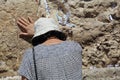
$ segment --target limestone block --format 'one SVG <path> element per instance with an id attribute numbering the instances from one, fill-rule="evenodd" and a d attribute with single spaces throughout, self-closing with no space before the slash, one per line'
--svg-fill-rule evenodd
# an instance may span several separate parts
<path id="1" fill-rule="evenodd" d="M 120 23 L 119 25 L 120 19 L 120 1 L 118 0 L 65 0 L 65 3 L 69 5 L 67 5 L 71 13 L 70 20 L 70 22 L 75 24 L 76 26 L 70 30 L 72 34 L 69 39 L 71 39 L 77 41 L 82 45 L 83 51 L 82 56 L 83 54 L 82 60 L 83 58 L 83 67 L 86 68 L 90 68 L 101 67 L 106 67 L 110 65 L 114 66 L 120 64 Z M 19 17 L 23 17 L 27 18 L 27 16 L 28 16 L 32 17 L 34 21 L 40 17 L 45 15 L 45 10 L 44 8 L 41 4 L 38 13 L 38 6 L 35 2 L 34 0 L 0 0 L 0 61 L 4 62 L 6 65 L 5 67 L 8 69 L 7 72 L 1 73 L 0 76 L 5 76 L 10 74 L 15 75 L 18 68 L 20 64 L 23 53 L 26 48 L 31 47 L 31 45 L 25 41 L 19 38 L 19 33 L 20 31 L 17 26 L 16 22 L 18 18 Z M 53 16 L 57 21 L 56 17 L 56 13 L 58 8 L 58 4 L 55 4 L 55 0 L 49 0 L 49 3 L 52 14 L 52 18 Z M 85 80 L 90 80 L 90 78 L 85 78 Z M 110 14 L 113 19 L 112 21 L 110 18 Z M 69 30 L 66 30 L 68 34 Z M 104 80 L 105 76 L 104 78 L 99 80 Z M 94 74 L 96 73 L 92 73 L 90 74 Z M 61 2 L 62 0 L 58 1 Z M 103 74 L 100 75 L 104 76 Z M 14 63 L 14 64 L 11 63 L 15 62 Z M 93 76 L 96 77 L 96 75 Z M 111 78 L 107 79 L 110 80 L 110 79 Z M 91 79 L 94 80 L 96 79 Z"/>

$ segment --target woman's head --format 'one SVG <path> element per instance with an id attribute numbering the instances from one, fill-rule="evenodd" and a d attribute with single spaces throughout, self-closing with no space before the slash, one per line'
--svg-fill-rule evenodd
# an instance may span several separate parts
<path id="1" fill-rule="evenodd" d="M 35 31 L 35 33 L 32 40 L 32 44 L 35 46 L 44 42 L 50 38 L 50 37 L 54 37 L 58 39 L 63 40 L 63 41 L 67 39 L 66 38 L 67 36 L 62 32 L 61 32 L 59 28 L 54 20 L 55 19 L 49 18 L 42 18 L 38 19 L 35 23 L 34 27 Z"/>
<path id="2" fill-rule="evenodd" d="M 50 31 L 42 35 L 38 36 L 34 38 L 33 38 L 32 42 L 33 46 L 35 46 L 44 42 L 49 39 L 49 38 L 54 37 L 61 40 L 65 41 L 67 36 L 63 33 L 58 31 Z"/>

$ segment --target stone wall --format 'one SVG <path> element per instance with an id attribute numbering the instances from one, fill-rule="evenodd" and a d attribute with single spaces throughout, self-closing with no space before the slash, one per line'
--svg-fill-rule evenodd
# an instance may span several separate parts
<path id="1" fill-rule="evenodd" d="M 71 29 L 72 33 L 71 39 L 77 41 L 82 45 L 83 49 L 83 54 L 82 52 L 83 58 L 83 69 L 86 68 L 100 67 L 115 66 L 120 66 L 120 1 L 118 0 L 67 0 L 67 2 L 70 8 L 71 13 L 71 17 L 70 19 L 71 23 L 77 24 L 76 25 L 76 27 Z M 31 16 L 35 21 L 38 17 L 37 16 L 38 8 L 37 4 L 32 0 L 0 0 L 0 49 L 0 76 L 10 76 L 18 74 L 16 72 L 19 66 L 21 59 L 21 57 L 23 53 L 26 48 L 31 47 L 31 45 L 25 41 L 19 38 L 19 32 L 20 32 L 17 26 L 16 21 L 20 16 L 27 18 L 27 16 Z M 55 14 L 56 6 L 52 1 L 54 0 L 50 0 L 51 8 L 54 9 L 53 11 Z M 44 16 L 45 10 L 44 11 L 42 7 L 40 9 L 39 16 Z"/>
<path id="2" fill-rule="evenodd" d="M 91 69 L 87 69 L 83 70 L 83 80 L 120 80 L 120 75 L 119 71 L 120 73 L 120 68 L 112 67 L 110 68 L 99 68 Z"/>
<path id="3" fill-rule="evenodd" d="M 120 80 L 120 68 L 116 68 L 113 67 L 109 68 L 101 68 L 97 69 L 99 68 L 93 69 L 84 69 L 83 72 L 83 79 L 81 80 Z M 21 76 L 10 76 L 8 77 L 1 77 L 0 80 L 21 80 Z"/>
<path id="4" fill-rule="evenodd" d="M 16 74 L 16 72 L 20 63 L 21 59 L 21 56 L 26 48 L 30 47 L 31 45 L 27 43 L 27 42 L 20 39 L 19 36 L 19 32 L 20 32 L 16 23 L 16 21 L 18 18 L 19 17 L 25 17 L 30 16 L 34 18 L 34 19 L 38 18 L 36 16 L 37 7 L 36 9 L 37 5 L 31 0 L 0 0 L 0 76 L 3 76 L 7 74 L 8 75 L 12 75 Z"/>

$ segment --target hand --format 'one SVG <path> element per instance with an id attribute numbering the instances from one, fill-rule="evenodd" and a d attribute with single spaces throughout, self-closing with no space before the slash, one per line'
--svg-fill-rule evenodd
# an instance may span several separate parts
<path id="1" fill-rule="evenodd" d="M 37 2 L 38 2 L 38 0 L 34 0 Z"/>
<path id="2" fill-rule="evenodd" d="M 40 0 L 34 0 L 38 3 L 36 4 L 40 4 L 39 1 Z"/>
<path id="3" fill-rule="evenodd" d="M 25 39 L 25 40 L 29 38 L 30 39 L 33 37 L 34 34 L 34 21 L 32 20 L 32 18 L 28 17 L 28 19 L 26 19 L 22 17 L 18 19 L 17 23 L 20 30 L 21 30 L 21 33 L 19 35 L 19 37 Z M 25 39 L 25 38 L 27 38 Z"/>

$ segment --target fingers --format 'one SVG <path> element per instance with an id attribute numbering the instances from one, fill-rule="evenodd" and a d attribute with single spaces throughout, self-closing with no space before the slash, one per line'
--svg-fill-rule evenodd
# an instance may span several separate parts
<path id="1" fill-rule="evenodd" d="M 24 27 L 24 28 L 28 25 L 30 24 L 28 23 L 21 18 L 20 19 L 19 18 L 17 22 L 22 26 L 20 27 Z"/>
<path id="2" fill-rule="evenodd" d="M 26 26 L 25 25 L 18 21 L 17 22 L 18 26 L 21 31 L 24 32 L 26 31 Z"/>
<path id="3" fill-rule="evenodd" d="M 34 36 L 32 35 L 28 35 L 30 34 L 26 32 L 25 34 L 25 32 L 21 32 L 19 35 L 20 38 L 25 38 L 23 37 L 29 38 L 27 37 L 31 38 Z"/>
<path id="4" fill-rule="evenodd" d="M 23 38 L 27 37 L 27 33 L 21 33 L 20 32 L 19 37 L 25 39 Z"/>
<path id="5" fill-rule="evenodd" d="M 22 30 L 20 31 L 25 31 L 22 29 L 26 29 L 26 27 L 32 23 L 33 23 L 35 22 L 31 19 L 33 18 L 28 17 L 28 20 L 26 20 L 26 19 L 22 17 L 18 19 L 17 24 L 18 24 L 20 29 Z"/>
<path id="6" fill-rule="evenodd" d="M 29 25 L 31 23 L 29 21 L 22 17 L 19 19 L 25 23 L 25 24 Z"/>
<path id="7" fill-rule="evenodd" d="M 28 33 L 22 33 L 24 32 L 20 33 L 19 37 L 20 35 L 20 37 L 24 36 L 28 36 Z"/>
<path id="8" fill-rule="evenodd" d="M 35 23 L 34 22 L 31 17 L 28 17 L 28 21 L 31 23 Z"/>
<path id="9" fill-rule="evenodd" d="M 23 33 L 28 33 L 27 35 L 29 34 L 30 31 L 30 35 L 31 35 L 31 31 L 33 31 L 34 20 L 33 22 L 32 18 L 28 17 L 28 20 L 24 18 L 19 18 L 17 22 L 19 28 L 22 32 Z"/>

